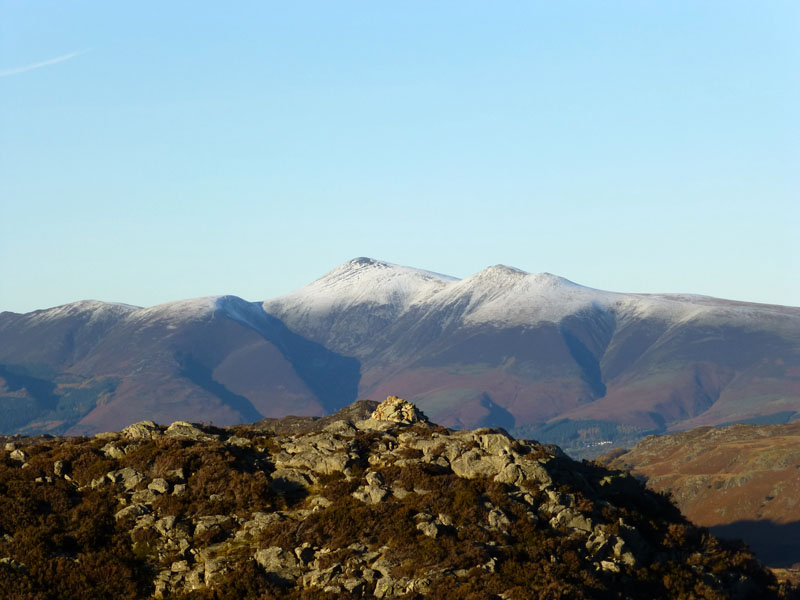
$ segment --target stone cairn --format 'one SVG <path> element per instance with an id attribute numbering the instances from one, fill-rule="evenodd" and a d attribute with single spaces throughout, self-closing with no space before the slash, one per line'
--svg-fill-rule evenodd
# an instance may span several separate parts
<path id="1" fill-rule="evenodd" d="M 404 424 L 410 424 L 418 422 L 428 422 L 428 418 L 414 404 L 399 397 L 390 395 L 386 400 L 378 405 L 370 418 L 379 421 L 389 421 Z"/>

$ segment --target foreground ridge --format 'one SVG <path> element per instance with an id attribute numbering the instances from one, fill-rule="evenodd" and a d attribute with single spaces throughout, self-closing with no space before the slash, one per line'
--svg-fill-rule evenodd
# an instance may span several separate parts
<path id="1" fill-rule="evenodd" d="M 0 597 L 15 598 L 397 598 L 589 598 L 795 598 L 788 584 L 781 584 L 741 545 L 719 541 L 685 520 L 665 496 L 648 491 L 628 474 L 569 459 L 557 447 L 513 439 L 502 428 L 454 432 L 429 422 L 413 404 L 392 395 L 382 404 L 362 402 L 341 411 L 349 417 L 289 421 L 290 435 L 275 421 L 223 429 L 180 421 L 165 428 L 149 420 L 91 438 L 8 438 L 0 457 Z"/>

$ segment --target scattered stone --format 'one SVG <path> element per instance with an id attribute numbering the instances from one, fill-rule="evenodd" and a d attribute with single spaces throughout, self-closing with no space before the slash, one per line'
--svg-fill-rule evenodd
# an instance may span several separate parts
<path id="1" fill-rule="evenodd" d="M 0 565 L 4 565 L 14 570 L 19 571 L 25 571 L 26 567 L 24 564 L 17 561 L 11 557 L 0 558 Z"/>
<path id="2" fill-rule="evenodd" d="M 301 574 L 301 569 L 297 558 L 291 553 L 278 546 L 271 547 L 259 550 L 255 553 L 254 557 L 257 563 L 261 566 L 278 581 L 295 581 Z"/>
<path id="3" fill-rule="evenodd" d="M 138 486 L 144 479 L 143 475 L 128 466 L 127 468 L 107 473 L 106 477 L 113 483 L 121 483 L 125 490 L 131 490 Z"/>
<path id="4" fill-rule="evenodd" d="M 177 469 L 171 470 L 166 473 L 166 475 L 169 479 L 174 480 L 180 482 L 184 482 L 185 478 L 184 468 L 179 468 Z"/>
<path id="5" fill-rule="evenodd" d="M 206 586 L 212 586 L 216 580 L 229 571 L 229 567 L 228 560 L 224 558 L 218 558 L 214 559 L 209 559 L 204 562 L 204 574 L 203 581 Z"/>
<path id="6" fill-rule="evenodd" d="M 195 538 L 209 531 L 215 531 L 228 530 L 232 529 L 234 524 L 232 518 L 226 515 L 212 515 L 197 518 L 194 533 Z"/>
<path id="7" fill-rule="evenodd" d="M 156 499 L 157 495 L 152 491 L 148 489 L 136 491 L 131 495 L 131 502 L 141 504 L 150 504 Z"/>
<path id="8" fill-rule="evenodd" d="M 360 486 L 357 490 L 352 493 L 352 496 L 357 499 L 368 504 L 376 504 L 383 501 L 389 494 L 389 490 L 382 486 L 372 485 L 368 485 L 366 486 Z"/>
<path id="9" fill-rule="evenodd" d="M 249 447 L 251 444 L 250 439 L 234 435 L 225 440 L 225 444 L 240 447 Z"/>
<path id="10" fill-rule="evenodd" d="M 488 520 L 490 528 L 506 531 L 511 525 L 510 521 L 503 511 L 498 508 L 492 508 L 488 515 Z"/>
<path id="11" fill-rule="evenodd" d="M 324 588 L 331 583 L 334 577 L 342 573 L 342 566 L 340 563 L 336 563 L 325 569 L 313 569 L 304 573 L 301 581 L 303 587 L 320 588 Z"/>
<path id="12" fill-rule="evenodd" d="M 124 450 L 118 447 L 115 443 L 110 442 L 100 449 L 106 457 L 114 459 L 119 459 L 123 458 L 126 454 Z"/>
<path id="13" fill-rule="evenodd" d="M 370 472 L 366 474 L 365 478 L 369 486 L 380 486 L 384 484 L 384 478 L 380 473 L 376 472 Z"/>
<path id="14" fill-rule="evenodd" d="M 115 513 L 115 519 L 117 520 L 124 519 L 130 517 L 137 517 L 149 513 L 150 509 L 146 506 L 142 504 L 132 504 L 127 506 Z"/>
<path id="15" fill-rule="evenodd" d="M 176 517 L 170 515 L 161 518 L 154 522 L 154 526 L 160 535 L 165 536 L 167 535 L 174 529 L 176 521 Z"/>
<path id="16" fill-rule="evenodd" d="M 594 526 L 591 520 L 574 509 L 568 508 L 563 508 L 557 515 L 551 518 L 550 523 L 552 527 L 565 527 L 566 529 L 582 531 L 587 533 L 592 531 Z"/>
<path id="17" fill-rule="evenodd" d="M 416 529 L 420 531 L 425 535 L 432 538 L 436 538 L 439 533 L 439 529 L 435 523 L 431 522 L 421 522 L 416 525 Z"/>
<path id="18" fill-rule="evenodd" d="M 148 486 L 148 490 L 158 494 L 165 494 L 169 493 L 170 489 L 170 484 L 165 479 L 161 478 L 155 478 Z"/>

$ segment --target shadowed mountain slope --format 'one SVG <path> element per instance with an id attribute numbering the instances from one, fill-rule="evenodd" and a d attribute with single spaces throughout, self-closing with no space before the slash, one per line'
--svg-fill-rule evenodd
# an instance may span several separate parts
<path id="1" fill-rule="evenodd" d="M 573 450 L 610 440 L 637 439 L 646 433 L 700 424 L 717 424 L 772 414 L 788 420 L 800 409 L 800 309 L 720 300 L 701 296 L 622 294 L 590 289 L 548 273 L 532 274 L 500 265 L 490 267 L 462 281 L 368 259 L 358 259 L 341 266 L 315 282 L 288 295 L 265 303 L 265 309 L 298 333 L 361 360 L 362 370 L 359 397 L 380 396 L 400 390 L 448 427 L 502 423 L 520 435 L 539 436 L 547 430 L 553 438 Z"/>
<path id="2" fill-rule="evenodd" d="M 787 423 L 800 411 L 800 309 L 681 295 L 623 294 L 590 289 L 549 273 L 532 274 L 499 264 L 462 279 L 360 257 L 346 263 L 301 289 L 264 303 L 251 303 L 232 296 L 181 301 L 144 309 L 124 305 L 82 302 L 23 315 L 0 313 L 0 431 L 86 432 L 118 427 L 140 419 L 198 418 L 223 424 L 291 414 L 322 416 L 356 399 L 400 393 L 414 400 L 430 416 L 450 427 L 503 426 L 519 436 L 558 442 L 573 453 L 591 453 L 615 444 L 630 444 L 647 434 L 758 418 Z"/>
<path id="3" fill-rule="evenodd" d="M 128 308 L 123 316 L 93 331 L 90 339 L 79 339 L 85 322 L 91 322 L 91 316 L 59 308 L 15 318 L 0 314 L 0 333 L 5 343 L 0 350 L 1 376 L 6 384 L 0 400 L 7 414 L 17 414 L 17 423 L 6 421 L 0 424 L 7 433 L 13 430 L 82 433 L 108 429 L 147 418 L 162 420 L 197 417 L 220 424 L 245 422 L 292 413 L 324 415 L 354 400 L 360 367 L 355 359 L 343 357 L 289 331 L 279 320 L 263 312 L 259 306 L 232 296 L 176 302 L 147 309 Z M 46 344 L 25 344 L 30 339 L 45 338 Z M 24 384 L 32 378 L 35 372 L 39 378 L 36 385 Z M 18 340 L 25 352 L 15 352 Z M 82 405 L 73 399 L 81 392 Z M 67 313 L 54 316 L 50 312 Z"/>

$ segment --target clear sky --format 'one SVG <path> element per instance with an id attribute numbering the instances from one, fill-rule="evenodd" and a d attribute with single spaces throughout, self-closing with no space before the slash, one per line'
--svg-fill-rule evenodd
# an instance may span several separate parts
<path id="1" fill-rule="evenodd" d="M 800 1 L 705 1 L 387 2 L 148 2 L 0 0 L 0 310 L 27 311 L 88 298 L 145 305 L 198 296 L 232 294 L 259 301 L 294 290 L 348 259 L 362 255 L 463 277 L 501 262 L 532 272 L 549 271 L 590 287 L 629 292 L 683 292 L 800 306 Z"/>

